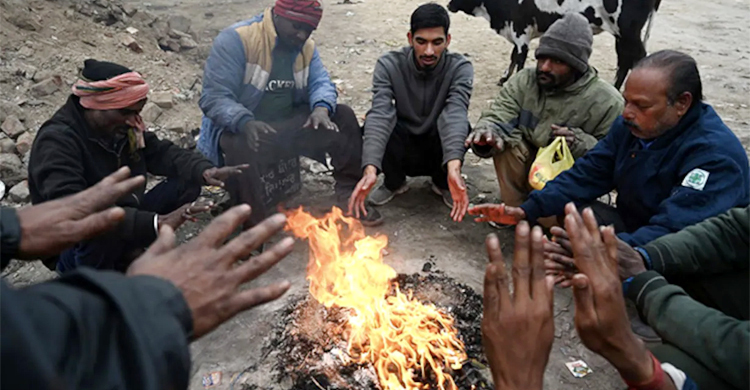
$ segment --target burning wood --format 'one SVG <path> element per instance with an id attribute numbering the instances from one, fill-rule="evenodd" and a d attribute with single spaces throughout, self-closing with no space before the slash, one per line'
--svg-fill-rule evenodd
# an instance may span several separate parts
<path id="1" fill-rule="evenodd" d="M 383 263 L 382 251 L 389 242 L 385 236 L 367 236 L 362 225 L 356 219 L 344 217 L 340 209 L 334 208 L 330 213 L 319 219 L 299 209 L 289 213 L 287 229 L 297 236 L 309 240 L 310 258 L 307 269 L 307 278 L 310 283 L 310 294 L 325 307 L 349 309 L 345 332 L 348 355 L 358 363 L 370 363 L 375 370 L 380 386 L 383 390 L 432 388 L 421 380 L 433 378 L 437 389 L 450 390 L 458 388 L 450 372 L 461 369 L 467 358 L 464 345 L 458 337 L 453 318 L 432 304 L 425 304 L 414 298 L 411 293 L 403 294 L 393 280 L 397 275 L 394 269 Z M 388 295 L 393 286 L 396 294 Z"/>

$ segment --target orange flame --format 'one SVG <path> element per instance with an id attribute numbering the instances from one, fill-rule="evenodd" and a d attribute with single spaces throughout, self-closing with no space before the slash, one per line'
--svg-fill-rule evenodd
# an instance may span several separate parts
<path id="1" fill-rule="evenodd" d="M 382 250 L 389 244 L 386 236 L 367 236 L 361 223 L 355 219 L 344 216 L 341 210 L 335 207 L 329 213 L 318 220 L 300 208 L 289 213 L 286 229 L 292 231 L 295 236 L 309 240 L 310 256 L 307 271 L 311 295 L 326 307 L 336 306 L 351 309 L 352 313 L 348 321 L 348 354 L 361 363 L 369 361 L 374 367 L 383 390 L 409 389 L 429 389 L 428 385 L 414 380 L 415 373 L 424 378 L 434 374 L 439 390 L 453 390 L 457 388 L 451 376 L 444 372 L 446 367 L 459 370 L 466 357 L 463 344 L 459 339 L 451 317 L 430 304 L 423 304 L 412 297 L 411 293 L 402 294 L 394 282 L 396 294 L 386 297 L 391 287 L 391 280 L 397 276 L 395 270 L 383 262 Z"/>

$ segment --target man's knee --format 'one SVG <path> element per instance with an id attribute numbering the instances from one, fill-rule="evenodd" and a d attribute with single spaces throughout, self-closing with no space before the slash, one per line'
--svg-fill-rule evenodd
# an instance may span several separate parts
<path id="1" fill-rule="evenodd" d="M 339 130 L 343 133 L 347 133 L 352 132 L 361 137 L 363 131 L 359 124 L 355 113 L 352 108 L 347 105 L 341 104 L 337 104 L 336 111 L 331 120 L 339 127 Z"/>

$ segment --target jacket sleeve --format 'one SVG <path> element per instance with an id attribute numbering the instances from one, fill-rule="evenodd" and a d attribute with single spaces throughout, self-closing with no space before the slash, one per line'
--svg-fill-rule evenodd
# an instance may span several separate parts
<path id="1" fill-rule="evenodd" d="M 571 129 L 575 134 L 577 141 L 571 149 L 571 152 L 576 159 L 582 156 L 590 150 L 602 139 L 608 134 L 613 122 L 622 114 L 623 108 L 622 100 L 613 98 L 609 107 L 605 110 L 603 115 L 591 133 L 587 133 L 579 128 L 575 128 Z"/>
<path id="2" fill-rule="evenodd" d="M 443 158 L 442 163 L 444 167 L 451 160 L 463 160 L 466 150 L 464 143 L 469 131 L 468 111 L 473 85 L 473 67 L 471 63 L 467 61 L 458 68 L 450 86 L 445 106 L 438 118 L 437 125 L 442 144 Z"/>
<path id="3" fill-rule="evenodd" d="M 564 212 L 565 205 L 569 202 L 573 202 L 577 205 L 586 204 L 607 193 L 614 188 L 613 175 L 616 157 L 617 140 L 622 138 L 617 135 L 618 131 L 612 131 L 600 142 L 580 159 L 576 160 L 572 168 L 561 173 L 551 181 L 547 183 L 541 191 L 534 191 L 530 194 L 529 199 L 520 206 L 525 211 L 527 220 L 534 222 L 539 218 L 560 215 Z"/>
<path id="4" fill-rule="evenodd" d="M 205 66 L 203 78 L 203 90 L 198 104 L 205 116 L 218 125 L 231 132 L 236 133 L 248 122 L 254 119 L 254 114 L 239 101 L 240 93 L 244 87 L 244 83 L 246 63 L 244 47 L 236 31 L 228 29 L 221 32 L 214 41 L 213 45 Z"/>
<path id="5" fill-rule="evenodd" d="M 60 388 L 78 389 L 91 388 L 160 390 L 165 389 L 187 389 L 190 371 L 190 357 L 188 343 L 192 333 L 191 313 L 180 291 L 167 281 L 149 276 L 129 277 L 116 273 L 81 269 L 65 275 L 58 279 L 18 290 L 9 287 L 2 281 L 1 307 L 2 370 L 13 375 L 3 375 L 2 387 L 31 389 Z"/>
<path id="6" fill-rule="evenodd" d="M 145 137 L 146 147 L 144 153 L 146 161 L 146 165 L 149 172 L 155 175 L 178 177 L 188 182 L 200 185 L 204 185 L 203 172 L 215 166 L 201 154 L 194 151 L 181 148 L 167 140 L 160 140 L 154 133 L 146 132 Z"/>
<path id="7" fill-rule="evenodd" d="M 642 247 L 648 254 L 652 269 L 666 276 L 699 275 L 703 276 L 736 271 L 747 270 L 750 256 L 750 207 L 733 209 L 726 213 L 686 228 L 676 233 L 662 237 Z"/>
<path id="8" fill-rule="evenodd" d="M 735 387 L 745 389 L 750 388 L 750 382 L 747 368 L 750 364 L 750 322 L 736 319 L 723 314 L 719 311 L 705 306 L 689 297 L 680 287 L 668 284 L 664 277 L 654 271 L 649 271 L 635 277 L 628 290 L 628 296 L 634 301 L 641 316 L 659 335 L 664 341 L 674 345 L 696 359 L 711 372 L 721 372 L 724 379 Z"/>
<path id="9" fill-rule="evenodd" d="M 660 237 L 680 230 L 686 227 L 723 213 L 740 204 L 747 204 L 747 199 L 743 199 L 747 191 L 746 185 L 741 168 L 733 159 L 718 152 L 705 152 L 699 153 L 689 153 L 689 155 L 699 156 L 685 164 L 679 173 L 678 182 L 671 191 L 671 195 L 660 203 L 658 212 L 649 221 L 648 225 L 642 227 L 632 233 L 622 233 L 617 236 L 632 246 L 644 245 Z M 701 189 L 692 188 L 687 182 L 692 174 L 703 172 L 708 176 Z"/>
<path id="10" fill-rule="evenodd" d="M 313 52 L 313 57 L 310 64 L 310 69 L 308 90 L 311 110 L 319 106 L 326 107 L 331 115 L 334 113 L 337 105 L 337 91 L 319 55 L 316 47 Z"/>
<path id="11" fill-rule="evenodd" d="M 41 198 L 41 202 L 53 200 L 78 193 L 88 188 L 88 184 L 84 176 L 84 169 L 80 157 L 84 152 L 81 147 L 72 137 L 66 135 L 63 128 L 58 131 L 47 131 L 35 140 L 31 154 L 29 166 L 29 176 Z M 154 213 L 124 206 L 125 217 L 116 230 L 123 239 L 146 245 L 152 243 L 156 236 L 153 226 Z M 146 132 L 147 138 L 150 133 Z"/>
<path id="12" fill-rule="evenodd" d="M 500 90 L 488 109 L 484 110 L 474 128 L 475 130 L 489 129 L 497 136 L 505 141 L 513 133 L 517 130 L 514 125 L 521 112 L 521 102 L 524 91 L 522 74 L 518 73 L 512 77 L 508 81 Z M 471 144 L 471 150 L 478 156 L 484 158 L 491 157 L 494 152 L 494 148 L 486 145 L 475 145 Z"/>
<path id="13" fill-rule="evenodd" d="M 377 61 L 373 74 L 373 91 L 372 108 L 367 114 L 364 127 L 364 141 L 362 163 L 363 168 L 369 165 L 374 165 L 379 171 L 383 168 L 381 166 L 387 143 L 395 127 L 397 119 L 397 112 L 394 103 L 394 93 L 392 81 L 384 62 L 383 57 Z"/>

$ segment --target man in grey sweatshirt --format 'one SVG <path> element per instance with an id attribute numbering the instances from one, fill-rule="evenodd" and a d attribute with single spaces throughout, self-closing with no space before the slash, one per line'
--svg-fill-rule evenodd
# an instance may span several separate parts
<path id="1" fill-rule="evenodd" d="M 465 151 L 464 141 L 470 130 L 468 111 L 473 81 L 473 65 L 460 54 L 447 52 L 451 37 L 448 33 L 450 21 L 446 8 L 434 3 L 421 5 L 411 16 L 411 28 L 407 36 L 411 46 L 382 55 L 375 66 L 373 78 L 373 105 L 366 117 L 364 128 L 363 167 L 364 173 L 349 201 L 349 211 L 358 217 L 360 213 L 365 213 L 365 203 L 369 194 L 369 201 L 376 205 L 382 205 L 408 190 L 406 176 L 432 176 L 432 188 L 452 210 L 451 217 L 456 221 L 461 221 L 468 207 L 468 198 L 464 181 L 461 175 L 461 167 Z M 371 194 L 379 172 L 384 172 L 384 184 Z"/>

